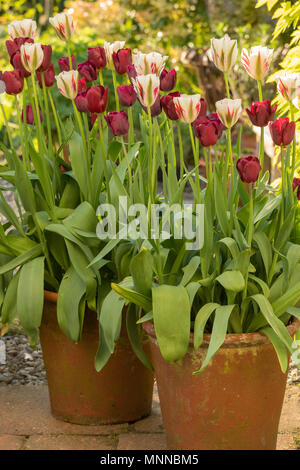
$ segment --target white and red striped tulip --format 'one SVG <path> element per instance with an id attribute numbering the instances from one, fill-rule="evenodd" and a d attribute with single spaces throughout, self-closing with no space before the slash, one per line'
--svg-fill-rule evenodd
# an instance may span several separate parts
<path id="1" fill-rule="evenodd" d="M 77 70 L 72 70 L 70 71 L 65 71 L 61 72 L 58 76 L 56 76 L 57 85 L 59 90 L 65 97 L 70 99 L 73 100 L 76 98 L 78 90 L 78 80 L 79 74 Z"/>
<path id="2" fill-rule="evenodd" d="M 178 118 L 182 121 L 186 123 L 192 123 L 198 117 L 201 107 L 201 98 L 200 94 L 188 95 L 183 94 L 179 97 L 174 97 L 173 101 Z"/>
<path id="3" fill-rule="evenodd" d="M 212 59 L 216 67 L 223 72 L 227 72 L 231 70 L 236 61 L 238 53 L 237 42 L 236 40 L 232 40 L 227 33 L 223 38 L 219 39 L 215 38 L 211 39 L 211 47 L 210 51 Z"/>
<path id="4" fill-rule="evenodd" d="M 148 74 L 146 75 L 140 75 L 135 78 L 136 79 L 132 78 L 132 83 L 137 94 L 138 98 L 140 102 L 144 107 L 149 108 L 153 105 L 156 100 L 159 93 L 160 80 L 158 76 L 154 74 Z"/>
<path id="5" fill-rule="evenodd" d="M 44 57 L 44 53 L 42 47 L 40 43 L 24 43 L 20 48 L 20 54 L 23 67 L 30 73 L 34 73 L 41 65 L 43 61 Z"/>
<path id="6" fill-rule="evenodd" d="M 106 56 L 107 64 L 112 70 L 114 67 L 113 61 L 112 58 L 114 52 L 116 53 L 121 49 L 123 49 L 125 45 L 125 41 L 116 41 L 112 43 L 106 42 L 104 42 L 104 48 Z"/>
<path id="7" fill-rule="evenodd" d="M 274 78 L 277 84 L 277 89 L 281 96 L 286 100 L 290 102 L 293 102 L 299 93 L 300 89 L 300 73 L 289 73 L 285 72 L 281 75 Z"/>
<path id="8" fill-rule="evenodd" d="M 66 41 L 69 41 L 74 33 L 74 25 L 72 16 L 67 13 L 63 12 L 58 14 L 53 17 L 49 18 L 49 20 L 50 24 L 54 27 L 59 38 Z"/>
<path id="9" fill-rule="evenodd" d="M 233 127 L 238 120 L 242 112 L 241 99 L 234 99 L 234 100 L 226 98 L 217 102 L 216 103 L 216 110 L 220 120 L 227 129 Z"/>
<path id="10" fill-rule="evenodd" d="M 8 33 L 12 40 L 16 38 L 20 38 L 21 37 L 34 39 L 37 27 L 36 21 L 29 19 L 25 19 L 23 20 L 16 20 L 12 22 L 8 25 Z"/>
<path id="11" fill-rule="evenodd" d="M 133 64 L 135 68 L 137 75 L 155 74 L 155 75 L 159 76 L 164 68 L 166 62 L 169 56 L 163 56 L 157 52 L 153 52 L 146 54 L 142 53 L 139 51 L 133 55 Z"/>
<path id="12" fill-rule="evenodd" d="M 259 81 L 264 79 L 264 78 L 268 72 L 269 68 L 272 58 L 273 53 L 273 49 L 268 49 L 267 47 L 259 46 L 251 47 L 250 54 L 248 53 L 247 49 L 242 49 L 241 60 L 242 64 L 250 76 L 255 79 Z"/>

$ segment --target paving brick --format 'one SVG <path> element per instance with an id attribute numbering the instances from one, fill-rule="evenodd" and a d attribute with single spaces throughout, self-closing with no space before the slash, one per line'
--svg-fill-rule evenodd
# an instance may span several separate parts
<path id="1" fill-rule="evenodd" d="M 0 450 L 18 450 L 22 447 L 25 440 L 25 438 L 21 436 L 7 435 L 9 434 L 2 435 L 1 433 L 0 438 Z"/>
<path id="2" fill-rule="evenodd" d="M 294 438 L 294 436 L 290 434 L 279 434 L 278 433 L 276 450 L 297 450 L 296 445 Z"/>
<path id="3" fill-rule="evenodd" d="M 166 450 L 167 448 L 166 438 L 164 434 L 153 434 L 131 433 L 120 435 L 117 449 L 120 450 Z"/>
<path id="4" fill-rule="evenodd" d="M 90 436 L 68 435 L 51 436 L 43 435 L 34 435 L 29 437 L 25 445 L 24 450 L 112 450 L 116 448 L 116 440 L 105 436 Z"/>
<path id="5" fill-rule="evenodd" d="M 300 431 L 300 387 L 296 385 L 292 385 L 287 387 L 282 411 L 281 418 L 279 426 L 279 433 L 296 433 Z"/>
<path id="6" fill-rule="evenodd" d="M 139 432 L 150 433 L 162 433 L 163 431 L 162 419 L 160 415 L 152 415 L 148 417 L 135 423 L 134 426 L 135 431 Z"/>

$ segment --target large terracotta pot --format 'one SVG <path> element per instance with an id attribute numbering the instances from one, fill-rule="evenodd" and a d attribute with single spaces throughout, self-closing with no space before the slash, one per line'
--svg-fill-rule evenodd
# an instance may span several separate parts
<path id="1" fill-rule="evenodd" d="M 144 366 L 135 355 L 130 345 L 125 326 L 121 330 L 120 338 L 116 346 L 115 351 L 102 371 L 97 373 L 94 367 L 94 359 L 98 347 L 99 335 L 99 327 L 95 312 L 87 310 L 85 315 L 82 340 L 76 344 L 64 335 L 57 324 L 57 294 L 45 291 L 45 299 L 43 316 L 40 331 L 40 339 L 48 381 L 51 407 L 52 414 L 57 418 L 77 424 L 104 424 L 134 421 L 146 416 L 151 412 L 153 386 L 153 373 Z M 149 348 L 149 342 L 145 334 L 145 349 Z"/>
<path id="2" fill-rule="evenodd" d="M 287 375 L 282 373 L 274 348 L 265 335 L 259 333 L 241 334 L 228 334 L 223 345 L 205 370 L 199 375 L 193 375 L 194 371 L 199 370 L 207 351 L 210 335 L 204 335 L 204 343 L 199 349 L 194 350 L 191 342 L 188 352 L 182 360 L 175 364 L 169 364 L 162 357 L 158 347 L 153 324 L 147 321 L 143 326 L 151 339 L 151 355 L 156 377 L 164 426 L 167 433 L 168 445 L 170 449 L 227 450 L 250 450 L 275 449 L 276 445 L 278 426 L 284 397 Z M 287 328 L 291 335 L 300 327 L 299 322 L 295 321 Z"/>

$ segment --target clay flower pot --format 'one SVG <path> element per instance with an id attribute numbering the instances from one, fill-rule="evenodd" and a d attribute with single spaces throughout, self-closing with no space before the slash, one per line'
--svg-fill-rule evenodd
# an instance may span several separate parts
<path id="1" fill-rule="evenodd" d="M 163 421 L 167 434 L 169 449 L 200 450 L 252 450 L 275 449 L 276 445 L 278 426 L 286 387 L 287 373 L 282 373 L 274 348 L 265 335 L 259 333 L 239 334 L 228 334 L 222 346 L 204 371 L 198 375 L 193 375 L 193 372 L 199 370 L 207 351 L 210 335 L 204 335 L 204 343 L 199 349 L 194 350 L 191 337 L 190 347 L 185 357 L 176 364 L 167 363 L 162 357 L 157 342 L 153 324 L 147 321 L 143 325 L 151 340 L 151 355 L 157 382 Z M 300 326 L 296 320 L 286 328 L 292 336 Z"/>
<path id="2" fill-rule="evenodd" d="M 94 359 L 98 347 L 99 335 L 99 326 L 95 312 L 87 310 L 85 315 L 82 340 L 76 344 L 64 335 L 58 326 L 56 306 L 57 302 L 57 294 L 45 291 L 45 299 L 42 323 L 40 329 L 40 339 L 47 375 L 52 413 L 56 418 L 78 424 L 104 424 L 134 421 L 151 414 L 153 383 L 153 373 L 144 366 L 135 355 L 132 349 L 127 336 L 126 327 L 122 328 L 120 338 L 113 354 L 101 372 L 96 372 L 94 365 Z M 150 345 L 145 335 L 145 349 Z"/>

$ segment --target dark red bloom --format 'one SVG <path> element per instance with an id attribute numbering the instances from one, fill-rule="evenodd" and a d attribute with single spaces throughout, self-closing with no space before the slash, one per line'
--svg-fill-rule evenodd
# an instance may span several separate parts
<path id="1" fill-rule="evenodd" d="M 224 129 L 225 131 L 225 127 L 222 122 L 219 118 L 218 114 L 216 113 L 212 113 L 207 116 L 207 118 L 210 120 L 214 122 L 218 129 L 218 133 L 219 139 L 221 136 Z"/>
<path id="2" fill-rule="evenodd" d="M 31 125 L 34 124 L 34 115 L 32 107 L 32 105 L 26 105 L 26 123 Z M 40 121 L 43 121 L 43 118 L 41 109 L 39 106 L 39 111 Z M 22 122 L 24 122 L 24 113 L 22 110 Z"/>
<path id="3" fill-rule="evenodd" d="M 122 75 L 126 73 L 127 71 L 127 67 L 132 65 L 132 54 L 131 49 L 127 48 L 128 49 L 120 49 L 116 52 L 113 52 L 113 53 L 112 57 L 115 68 L 118 74 Z"/>
<path id="4" fill-rule="evenodd" d="M 117 87 L 117 92 L 119 100 L 121 106 L 128 107 L 132 106 L 135 102 L 137 97 L 137 95 L 134 89 L 133 85 L 121 85 Z"/>
<path id="5" fill-rule="evenodd" d="M 300 199 L 300 178 L 294 178 L 293 181 L 293 191 L 295 191 L 297 187 L 297 198 L 299 201 Z"/>
<path id="6" fill-rule="evenodd" d="M 169 93 L 169 94 L 162 97 L 161 96 L 161 101 L 162 107 L 168 118 L 174 121 L 178 120 L 178 116 L 176 112 L 175 107 L 173 100 L 176 97 L 180 97 L 180 93 L 178 92 L 172 92 L 174 93 Z"/>
<path id="7" fill-rule="evenodd" d="M 201 145 L 206 147 L 215 145 L 218 140 L 219 136 L 218 126 L 214 121 L 209 119 L 205 117 L 201 117 L 196 120 L 192 123 L 194 130 L 195 134 L 199 141 L 200 141 Z"/>
<path id="8" fill-rule="evenodd" d="M 102 113 L 106 110 L 108 98 L 108 88 L 104 89 L 104 87 L 100 85 L 101 86 L 93 86 L 88 89 L 87 93 L 88 111 L 92 113 Z"/>
<path id="9" fill-rule="evenodd" d="M 95 113 L 89 113 L 90 123 L 90 127 L 92 128 L 94 124 L 97 119 L 97 114 Z"/>
<path id="10" fill-rule="evenodd" d="M 109 128 L 114 135 L 116 136 L 120 136 L 127 135 L 129 130 L 129 124 L 127 115 L 125 111 L 121 110 L 120 112 L 114 111 L 104 116 Z"/>
<path id="11" fill-rule="evenodd" d="M 75 99 L 75 104 L 79 112 L 88 112 L 87 92 L 87 91 L 84 91 L 78 94 L 77 95 Z"/>
<path id="12" fill-rule="evenodd" d="M 21 60 L 21 56 L 20 51 L 17 51 L 11 58 L 11 64 L 13 65 L 14 69 L 19 70 L 23 78 L 26 78 L 30 76 L 32 74 L 26 70 L 23 65 Z"/>
<path id="13" fill-rule="evenodd" d="M 239 158 L 236 164 L 236 167 L 240 176 L 241 180 L 246 183 L 253 183 L 257 181 L 259 174 L 261 170 L 261 166 L 258 158 L 254 156 L 250 156 L 243 158 Z"/>
<path id="14" fill-rule="evenodd" d="M 79 80 L 78 81 L 78 94 L 81 93 L 87 89 L 86 84 L 85 78 L 84 77 Z"/>
<path id="15" fill-rule="evenodd" d="M 253 125 L 260 127 L 264 127 L 268 125 L 269 121 L 273 120 L 277 108 L 277 104 L 272 109 L 270 99 L 262 102 L 255 102 L 251 104 L 251 108 L 246 108 L 246 111 Z"/>
<path id="16" fill-rule="evenodd" d="M 97 78 L 97 71 L 96 69 L 91 62 L 87 61 L 84 62 L 78 65 L 78 71 L 81 76 L 84 77 L 87 82 L 91 82 L 96 80 Z"/>
<path id="17" fill-rule="evenodd" d="M 69 57 L 62 57 L 58 60 L 58 64 L 61 72 L 64 71 L 68 71 L 70 70 L 70 66 Z M 72 69 L 75 70 L 76 68 L 76 58 L 73 56 L 71 56 L 72 65 Z"/>
<path id="18" fill-rule="evenodd" d="M 106 66 L 107 60 L 104 47 L 98 46 L 92 48 L 88 48 L 88 61 L 91 62 L 96 69 L 102 69 Z"/>
<path id="19" fill-rule="evenodd" d="M 269 123 L 269 128 L 273 141 L 275 145 L 283 146 L 287 146 L 292 142 L 295 132 L 295 122 L 292 121 L 290 122 L 288 117 L 283 117 Z"/>
<path id="20" fill-rule="evenodd" d="M 41 65 L 38 69 L 38 71 L 45 71 L 49 68 L 51 64 L 52 54 L 52 47 L 49 45 L 41 45 L 42 48 L 44 56 L 43 61 Z"/>
<path id="21" fill-rule="evenodd" d="M 128 77 L 131 83 L 132 83 L 132 78 L 136 79 L 135 78 L 137 77 L 137 73 L 134 65 L 128 65 L 127 67 L 127 71 Z"/>
<path id="22" fill-rule="evenodd" d="M 12 40 L 7 40 L 6 42 L 6 46 L 8 53 L 10 57 L 11 58 L 16 52 L 20 51 L 20 47 L 25 43 L 34 43 L 33 39 L 20 37 L 21 38 L 16 38 Z"/>
<path id="23" fill-rule="evenodd" d="M 201 117 L 206 117 L 207 113 L 207 101 L 206 103 L 205 99 L 201 98 L 200 101 L 200 109 L 199 113 L 197 117 L 197 119 Z"/>
<path id="24" fill-rule="evenodd" d="M 156 117 L 161 114 L 162 110 L 161 97 L 162 96 L 158 95 L 155 101 L 151 107 L 150 106 L 151 115 L 152 117 Z M 145 112 L 148 113 L 148 108 L 142 105 L 141 105 Z M 137 98 L 139 102 L 140 102 L 138 98 Z"/>
<path id="25" fill-rule="evenodd" d="M 174 69 L 168 72 L 166 69 L 163 69 L 160 76 L 160 90 L 164 92 L 168 92 L 175 88 L 177 77 L 176 70 Z"/>
<path id="26" fill-rule="evenodd" d="M 6 89 L 6 93 L 10 94 L 11 95 L 19 94 L 23 89 L 24 83 L 24 79 L 21 72 L 17 69 L 12 71 L 7 71 L 3 73 L 2 79 L 5 83 Z"/>
<path id="27" fill-rule="evenodd" d="M 55 82 L 55 72 L 53 64 L 50 64 L 49 68 L 44 72 L 43 71 L 44 76 L 45 86 L 48 87 L 52 87 Z M 42 88 L 42 72 L 37 71 L 36 73 L 37 79 L 39 83 L 40 88 Z"/>

